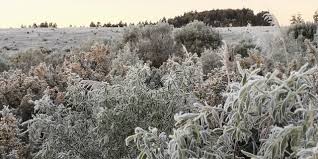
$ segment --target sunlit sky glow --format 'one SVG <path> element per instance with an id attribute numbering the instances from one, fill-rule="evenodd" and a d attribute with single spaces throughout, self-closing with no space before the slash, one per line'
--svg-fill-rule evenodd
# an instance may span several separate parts
<path id="1" fill-rule="evenodd" d="M 318 8 L 318 0 L 0 0 L 0 27 L 20 27 L 21 24 L 28 25 L 34 22 L 40 23 L 44 21 L 55 22 L 60 26 L 69 26 L 70 24 L 78 26 L 87 25 L 92 21 L 109 22 L 117 22 L 121 20 L 125 22 L 135 22 L 147 20 L 156 21 L 164 17 L 172 17 L 183 14 L 184 12 L 194 10 L 201 11 L 205 10 L 231 8 L 242 8 L 244 7 L 253 9 L 256 13 L 262 10 L 268 10 L 275 14 L 282 25 L 287 25 L 291 16 L 294 14 L 301 13 L 306 21 L 312 21 L 312 15 Z"/>

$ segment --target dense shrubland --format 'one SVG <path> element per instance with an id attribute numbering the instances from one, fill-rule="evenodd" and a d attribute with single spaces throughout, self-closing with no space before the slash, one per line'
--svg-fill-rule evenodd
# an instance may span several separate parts
<path id="1" fill-rule="evenodd" d="M 9 56 L 0 56 L 0 102 L 1 106 L 0 145 L 1 158 L 86 158 L 142 158 L 157 159 L 174 158 L 178 159 L 185 158 L 309 158 L 317 155 L 317 115 L 318 72 L 317 68 L 318 52 L 313 39 L 304 40 L 302 44 L 298 43 L 285 32 L 279 30 L 269 45 L 254 44 L 255 39 L 239 41 L 233 44 L 227 44 L 218 33 L 203 23 L 197 21 L 177 30 L 167 23 L 147 26 L 131 26 L 125 29 L 121 40 L 94 44 L 87 48 L 72 50 L 68 53 L 60 52 L 49 52 L 44 49 L 32 50 Z M 272 22 L 275 17 L 268 17 Z"/>

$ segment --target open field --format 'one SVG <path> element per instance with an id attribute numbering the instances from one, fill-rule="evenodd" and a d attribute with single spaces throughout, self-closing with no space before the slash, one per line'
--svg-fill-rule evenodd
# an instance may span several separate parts
<path id="1" fill-rule="evenodd" d="M 39 28 L 35 29 L 29 28 L 24 29 L 0 29 L 0 52 L 5 53 L 24 51 L 31 48 L 44 48 L 48 49 L 52 51 L 60 51 L 69 50 L 73 48 L 80 48 L 81 46 L 94 41 L 99 41 L 110 40 L 115 39 L 121 37 L 124 28 L 56 28 L 52 29 L 48 28 Z M 260 39 L 270 40 L 274 31 L 275 31 L 273 27 L 235 27 L 231 28 L 216 28 L 216 31 L 219 31 L 224 40 L 228 42 L 236 42 L 243 38 L 241 37 Z"/>
<path id="2" fill-rule="evenodd" d="M 56 29 L 44 28 L 31 29 L 25 28 L 27 29 L 0 29 L 0 52 L 11 52 L 24 51 L 27 49 L 44 47 L 42 48 L 50 49 L 53 51 L 61 51 L 79 47 L 83 44 L 88 43 L 93 41 L 106 40 L 110 40 L 118 37 L 121 33 L 122 28 L 103 28 L 105 29 L 99 28 L 98 29 L 92 28 L 54 28 Z"/>

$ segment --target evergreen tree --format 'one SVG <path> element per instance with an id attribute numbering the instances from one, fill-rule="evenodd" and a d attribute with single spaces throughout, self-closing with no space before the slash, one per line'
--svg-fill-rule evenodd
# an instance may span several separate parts
<path id="1" fill-rule="evenodd" d="M 318 23 L 318 10 L 316 11 L 315 12 L 313 16 L 314 22 L 317 23 Z"/>
<path id="2" fill-rule="evenodd" d="M 91 22 L 90 25 L 90 27 L 96 27 L 96 24 L 93 22 Z"/>
<path id="3" fill-rule="evenodd" d="M 296 14 L 298 15 L 293 15 L 290 21 L 291 21 L 291 24 L 299 24 L 304 23 L 304 21 L 301 15 L 302 14 Z"/>

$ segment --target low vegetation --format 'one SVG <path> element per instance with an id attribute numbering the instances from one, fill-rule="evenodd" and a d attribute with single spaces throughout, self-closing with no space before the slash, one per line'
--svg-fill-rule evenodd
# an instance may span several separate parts
<path id="1" fill-rule="evenodd" d="M 0 103 L 1 107 L 0 122 L 0 146 L 1 158 L 37 158 L 41 159 L 72 158 L 85 159 L 108 158 L 172 159 L 195 158 L 296 158 L 309 159 L 317 155 L 317 126 L 318 72 L 317 68 L 318 52 L 313 39 L 304 40 L 304 49 L 293 49 L 299 46 L 294 44 L 294 39 L 279 30 L 277 36 L 271 42 L 271 50 L 261 45 L 254 44 L 253 39 L 249 41 L 239 41 L 235 44 L 229 44 L 215 31 L 202 22 L 195 21 L 178 29 L 167 23 L 143 26 L 132 26 L 125 28 L 122 39 L 101 43 L 96 43 L 87 48 L 71 50 L 67 53 L 42 50 L 31 50 L 10 56 L 0 55 Z M 295 46 L 287 49 L 288 44 Z"/>

